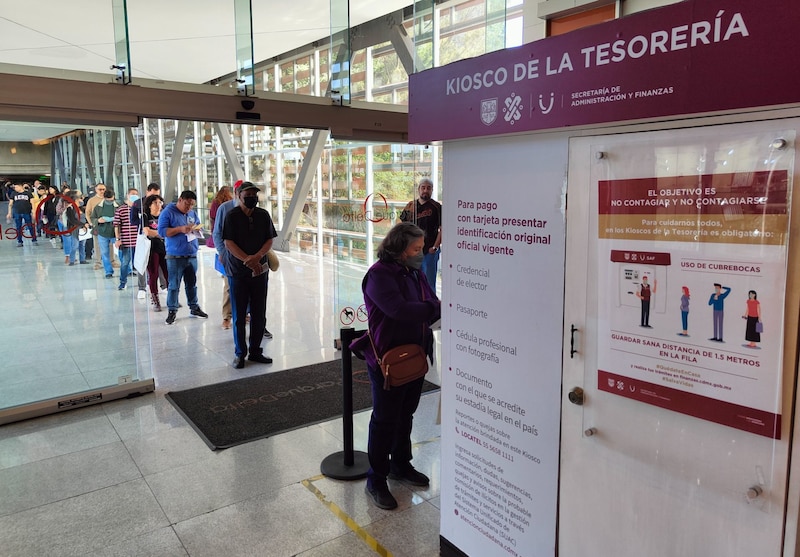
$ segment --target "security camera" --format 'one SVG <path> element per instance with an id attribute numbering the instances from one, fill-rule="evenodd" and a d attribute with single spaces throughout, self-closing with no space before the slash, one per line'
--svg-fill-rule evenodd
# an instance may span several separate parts
<path id="1" fill-rule="evenodd" d="M 241 103 L 242 108 L 246 110 L 250 110 L 254 108 L 255 103 L 251 100 L 242 100 Z"/>

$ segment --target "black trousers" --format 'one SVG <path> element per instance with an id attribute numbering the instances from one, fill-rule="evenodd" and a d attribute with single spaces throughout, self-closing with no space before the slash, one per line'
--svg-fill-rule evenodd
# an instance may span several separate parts
<path id="1" fill-rule="evenodd" d="M 235 353 L 236 357 L 242 357 L 249 353 L 251 355 L 262 354 L 261 344 L 266 326 L 266 302 L 268 282 L 268 272 L 254 277 L 241 278 L 228 276 L 230 296 L 231 300 Z M 250 327 L 249 350 L 246 337 L 246 316 L 249 308 L 250 316 Z"/>
<path id="2" fill-rule="evenodd" d="M 368 482 L 384 481 L 390 472 L 400 473 L 410 468 L 412 456 L 411 447 L 411 434 L 413 422 L 413 415 L 419 405 L 424 379 L 424 377 L 401 386 L 392 387 L 388 390 L 384 389 L 384 379 L 380 369 L 367 366 L 372 388 L 373 409 L 369 425 L 368 456 L 370 467 L 368 474 Z"/>

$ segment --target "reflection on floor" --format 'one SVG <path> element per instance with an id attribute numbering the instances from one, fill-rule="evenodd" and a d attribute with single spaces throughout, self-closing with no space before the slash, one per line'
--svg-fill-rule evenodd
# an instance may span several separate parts
<path id="1" fill-rule="evenodd" d="M 365 498 L 363 480 L 345 483 L 320 476 L 321 459 L 342 449 L 341 420 L 335 420 L 218 452 L 211 451 L 164 398 L 166 391 L 219 382 L 246 375 L 277 371 L 339 357 L 332 344 L 339 327 L 334 311 L 333 295 L 361 277 L 364 270 L 302 254 L 281 254 L 281 269 L 270 277 L 268 327 L 275 339 L 264 342 L 265 353 L 276 360 L 272 366 L 249 364 L 242 371 L 231 368 L 232 334 L 220 327 L 221 278 L 213 270 L 212 251 L 204 248 L 201 259 L 200 304 L 211 316 L 208 320 L 190 319 L 185 306 L 172 327 L 163 323 L 167 312 L 153 313 L 145 300 L 136 300 L 135 279 L 125 291 L 117 291 L 117 280 L 107 280 L 91 265 L 65 266 L 63 253 L 48 244 L 15 248 L 13 239 L 0 239 L 0 279 L 4 279 L 4 339 L 0 346 L 0 394 L 3 407 L 14 397 L 106 382 L 133 368 L 133 350 L 139 353 L 138 373 L 155 377 L 157 393 L 0 427 L 0 553 L 7 556 L 100 555 L 128 556 L 229 555 L 322 557 L 386 555 L 417 557 L 439 555 L 439 426 L 435 424 L 439 393 L 424 396 L 414 424 L 415 466 L 433 479 L 427 490 L 390 483 L 401 507 L 395 511 L 380 511 Z M 369 412 L 355 415 L 355 449 L 365 451 Z M 136 338 L 137 347 L 118 345 L 119 338 Z M 151 361 L 145 348 L 148 335 L 152 348 Z M 33 315 L 48 316 L 44 321 L 28 319 Z M 428 377 L 439 384 L 437 369 Z M 122 333 L 133 326 L 135 335 Z"/>

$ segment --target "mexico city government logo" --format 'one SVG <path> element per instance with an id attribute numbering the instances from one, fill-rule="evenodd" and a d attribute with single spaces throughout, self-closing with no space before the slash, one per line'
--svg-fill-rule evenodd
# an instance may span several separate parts
<path id="1" fill-rule="evenodd" d="M 549 114 L 553 109 L 555 105 L 555 94 L 551 92 L 548 94 L 538 94 L 538 103 L 533 94 L 530 95 L 530 107 L 525 109 L 520 95 L 513 93 L 504 99 L 502 111 L 503 115 L 503 120 L 513 125 L 517 122 L 522 119 L 523 110 L 529 110 L 531 118 L 534 112 L 538 112 L 543 115 Z M 480 118 L 482 123 L 487 126 L 494 124 L 497 119 L 499 112 L 499 105 L 498 98 L 481 99 L 480 110 Z"/>
<path id="2" fill-rule="evenodd" d="M 511 96 L 504 98 L 502 111 L 504 121 L 513 125 L 522 118 L 523 108 L 522 97 L 512 92 Z M 481 99 L 480 112 L 481 122 L 487 126 L 492 125 L 497 119 L 499 112 L 499 107 L 498 98 Z"/>

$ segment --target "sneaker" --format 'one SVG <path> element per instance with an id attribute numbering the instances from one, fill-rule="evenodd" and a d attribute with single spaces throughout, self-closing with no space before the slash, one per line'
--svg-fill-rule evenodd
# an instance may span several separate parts
<path id="1" fill-rule="evenodd" d="M 166 324 L 170 325 L 174 323 L 176 319 L 177 313 L 177 311 L 171 310 L 169 310 L 168 315 L 165 321 Z"/>
<path id="2" fill-rule="evenodd" d="M 265 329 L 263 337 L 267 339 L 272 339 L 273 337 L 272 333 L 266 329 Z"/>
<path id="3" fill-rule="evenodd" d="M 35 239 L 33 239 L 32 242 L 33 245 L 39 245 L 38 241 Z"/>
<path id="4" fill-rule="evenodd" d="M 137 295 L 137 299 L 145 299 L 147 294 L 145 290 L 139 290 Z"/>
<path id="5" fill-rule="evenodd" d="M 202 311 L 202 309 L 198 306 L 196 307 L 191 309 L 190 314 L 191 316 L 199 318 L 208 318 L 208 314 Z"/>
<path id="6" fill-rule="evenodd" d="M 125 290 L 126 286 L 125 284 L 121 284 L 118 286 L 118 290 L 123 291 L 121 290 Z"/>
<path id="7" fill-rule="evenodd" d="M 368 480 L 365 491 L 372 499 L 376 506 L 382 509 L 389 510 L 397 508 L 398 503 L 389 490 L 385 482 L 381 482 L 380 485 L 375 485 L 371 486 Z"/>
<path id="8" fill-rule="evenodd" d="M 424 474 L 411 467 L 409 469 L 402 472 L 390 472 L 388 476 L 389 479 L 396 480 L 409 485 L 421 487 L 427 487 L 430 483 L 429 478 Z"/>
<path id="9" fill-rule="evenodd" d="M 111 273 L 105 275 L 105 278 L 108 279 L 113 277 L 113 274 L 109 274 Z"/>
<path id="10" fill-rule="evenodd" d="M 23 243 L 18 243 L 16 247 L 21 248 L 23 247 Z"/>
<path id="11" fill-rule="evenodd" d="M 80 261 L 80 264 L 88 264 L 91 262 L 87 261 L 83 260 L 85 261 Z"/>

